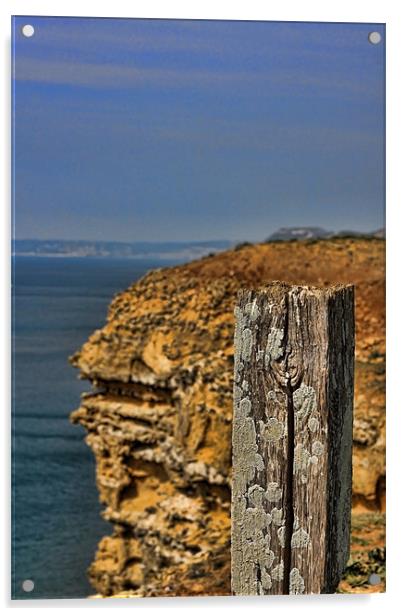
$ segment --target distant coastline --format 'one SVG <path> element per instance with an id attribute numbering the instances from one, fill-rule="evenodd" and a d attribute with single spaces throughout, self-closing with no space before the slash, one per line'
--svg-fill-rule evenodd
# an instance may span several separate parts
<path id="1" fill-rule="evenodd" d="M 226 250 L 234 244 L 226 240 L 218 240 L 195 242 L 135 242 L 131 243 L 76 240 L 54 240 L 18 239 L 13 241 L 12 248 L 12 256 L 39 257 L 58 257 L 81 258 L 85 257 L 98 258 L 126 258 L 139 260 L 143 259 L 166 260 L 193 260 L 209 254 Z"/>
<path id="2" fill-rule="evenodd" d="M 177 260 L 184 258 L 187 260 L 193 260 L 212 253 L 208 251 L 207 253 L 187 253 L 183 252 L 173 253 L 157 253 L 125 255 L 104 255 L 72 253 L 40 253 L 30 252 L 32 253 L 16 252 L 12 253 L 12 257 L 19 257 L 50 258 L 93 259 L 101 260 L 102 259 L 118 259 L 147 260 L 160 260 L 162 261 Z M 216 250 L 215 249 L 214 254 L 220 251 Z"/>
<path id="3" fill-rule="evenodd" d="M 81 258 L 85 257 L 100 258 L 126 258 L 138 260 L 144 259 L 165 260 L 181 260 L 190 261 L 249 243 L 226 240 L 217 240 L 174 242 L 131 242 L 84 240 L 67 240 L 51 239 L 47 240 L 33 239 L 17 239 L 12 241 L 12 255 L 28 257 L 58 257 Z M 315 239 L 327 239 L 353 237 L 385 239 L 385 229 L 382 228 L 371 232 L 363 232 L 351 230 L 331 231 L 319 227 L 309 226 L 282 227 L 260 242 L 265 243 L 283 241 L 299 241 Z"/>

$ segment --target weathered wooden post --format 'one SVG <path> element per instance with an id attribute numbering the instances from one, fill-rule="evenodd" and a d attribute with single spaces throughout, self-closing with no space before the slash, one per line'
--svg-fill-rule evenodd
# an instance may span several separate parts
<path id="1" fill-rule="evenodd" d="M 352 463 L 352 435 L 354 368 L 354 287 L 340 285 L 324 288 L 296 286 L 275 282 L 263 289 L 239 291 L 236 309 L 234 388 L 232 518 L 232 589 L 235 594 L 283 594 L 326 593 L 335 592 L 349 555 Z"/>

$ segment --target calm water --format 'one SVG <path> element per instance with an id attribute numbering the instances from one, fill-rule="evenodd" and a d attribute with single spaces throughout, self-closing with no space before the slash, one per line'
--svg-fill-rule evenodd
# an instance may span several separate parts
<path id="1" fill-rule="evenodd" d="M 86 339 L 90 333 L 104 323 L 107 307 L 114 293 L 124 289 L 151 268 L 161 266 L 161 262 L 110 259 L 17 257 L 14 262 L 14 333 L 13 451 L 13 598 L 39 598 L 84 597 L 93 592 L 86 579 L 86 570 L 92 560 L 98 540 L 112 528 L 101 519 L 95 484 L 95 471 L 92 453 L 83 441 L 85 430 L 69 423 L 68 414 L 79 405 L 80 392 L 88 390 L 88 383 L 77 380 L 77 372 L 66 360 Z M 22 591 L 22 582 L 27 579 L 34 580 L 35 588 L 30 594 Z"/>

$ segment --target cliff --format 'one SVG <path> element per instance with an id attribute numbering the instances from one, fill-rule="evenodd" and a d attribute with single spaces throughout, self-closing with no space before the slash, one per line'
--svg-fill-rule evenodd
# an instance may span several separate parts
<path id="1" fill-rule="evenodd" d="M 105 326 L 94 333 L 72 359 L 81 376 L 92 383 L 93 391 L 83 396 L 80 408 L 72 414 L 72 421 L 82 424 L 88 432 L 86 439 L 96 458 L 97 484 L 106 519 L 114 525 L 113 535 L 102 540 L 89 573 L 91 584 L 103 595 L 122 593 L 149 595 L 190 594 L 230 594 L 230 490 L 234 303 L 237 290 L 243 286 L 260 286 L 272 280 L 321 285 L 343 282 L 356 284 L 356 360 L 353 497 L 355 511 L 376 511 L 384 508 L 385 472 L 384 357 L 384 241 L 380 239 L 356 239 L 348 238 L 248 245 L 178 267 L 153 271 L 112 300 Z"/>

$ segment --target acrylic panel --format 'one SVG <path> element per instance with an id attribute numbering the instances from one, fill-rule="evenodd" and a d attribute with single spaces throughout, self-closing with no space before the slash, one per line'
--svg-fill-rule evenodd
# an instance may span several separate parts
<path id="1" fill-rule="evenodd" d="M 16 16 L 12 21 L 13 237 L 12 598 L 134 597 L 263 594 L 353 593 L 385 591 L 385 371 L 384 220 L 385 24 L 92 18 Z"/>

